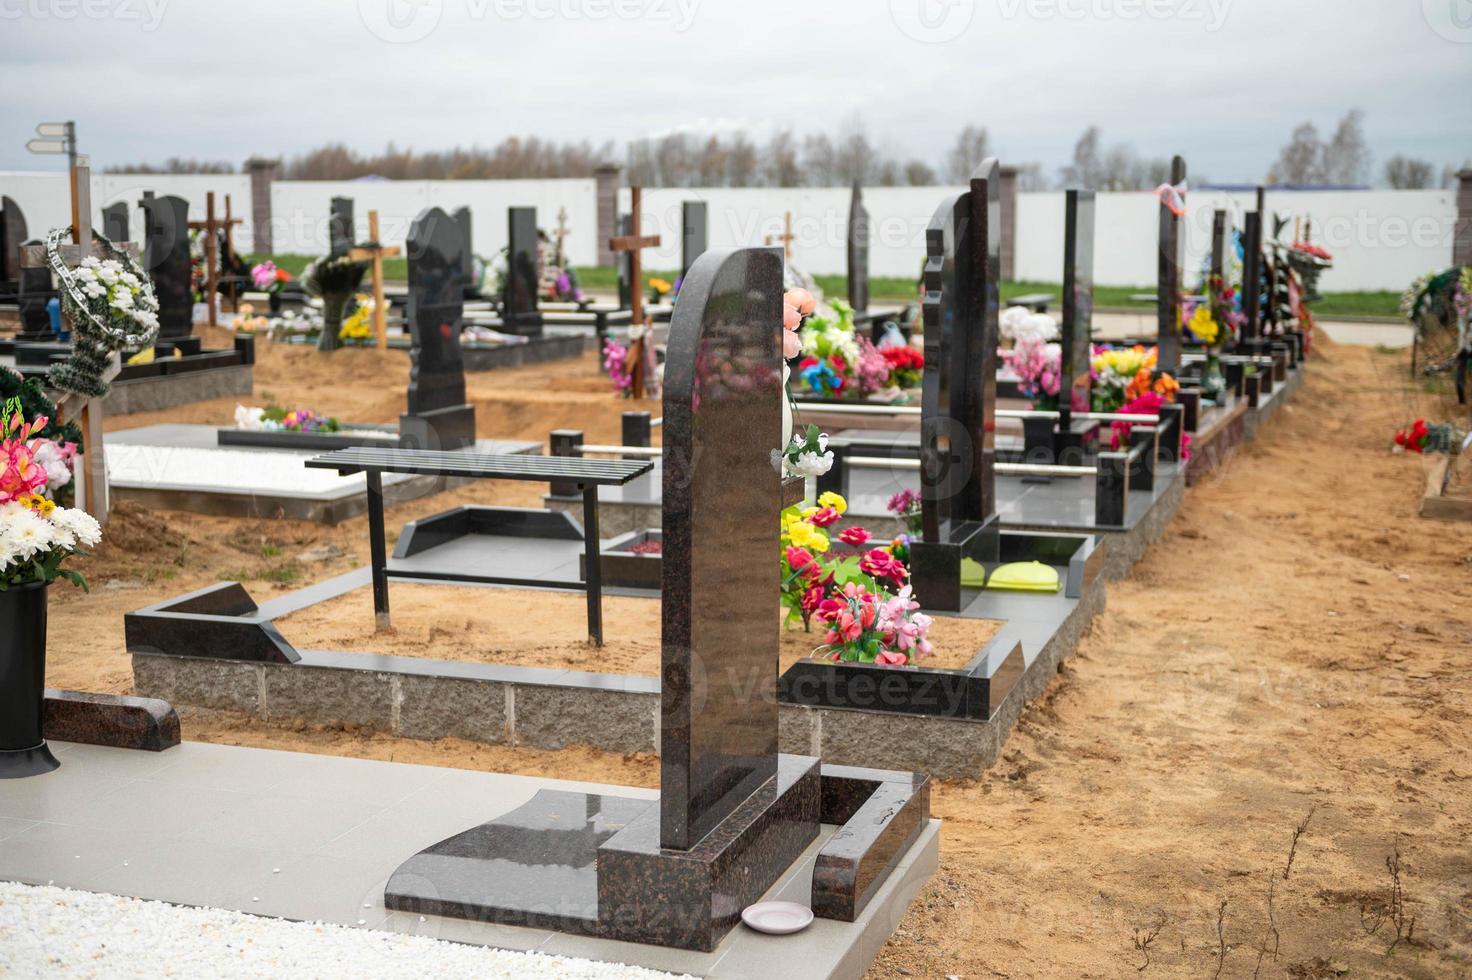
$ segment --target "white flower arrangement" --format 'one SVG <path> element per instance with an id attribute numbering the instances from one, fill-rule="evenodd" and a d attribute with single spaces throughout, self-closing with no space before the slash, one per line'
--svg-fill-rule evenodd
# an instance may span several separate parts
<path id="1" fill-rule="evenodd" d="M 68 314 L 75 320 L 86 319 L 107 338 L 119 344 L 148 344 L 159 330 L 159 307 L 151 281 L 131 257 L 105 240 L 99 239 L 108 257 L 88 256 L 76 267 L 69 267 L 60 259 L 59 245 L 65 229 L 52 229 L 47 238 L 48 259 L 62 286 Z"/>
<path id="2" fill-rule="evenodd" d="M 65 559 L 75 554 L 83 554 L 101 540 L 101 527 L 93 517 L 80 509 L 59 507 L 44 498 L 32 497 L 25 502 L 14 500 L 0 504 L 0 591 L 35 582 L 49 583 L 61 576 L 86 590 L 87 586 L 80 572 L 59 567 Z"/>
<path id="3" fill-rule="evenodd" d="M 1060 334 L 1057 321 L 1047 313 L 1034 313 L 1023 306 L 1013 306 L 1003 310 L 999 317 L 999 326 L 1001 335 L 1016 342 L 1029 338 L 1035 338 L 1040 341 L 1045 342 L 1056 340 Z"/>

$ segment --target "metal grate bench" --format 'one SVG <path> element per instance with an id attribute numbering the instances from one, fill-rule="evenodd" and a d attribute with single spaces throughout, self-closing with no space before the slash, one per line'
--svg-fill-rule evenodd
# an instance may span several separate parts
<path id="1" fill-rule="evenodd" d="M 602 646 L 600 546 L 597 487 L 623 485 L 650 471 L 654 465 L 646 460 L 619 460 L 494 454 L 368 447 L 339 449 L 305 461 L 307 467 L 335 470 L 341 475 L 366 474 L 374 607 L 378 625 L 385 628 L 389 623 L 388 579 L 382 477 L 386 473 L 477 479 L 514 480 L 554 483 L 575 488 L 582 497 L 587 576 L 584 582 L 555 583 L 503 575 L 454 575 L 449 573 L 395 572 L 393 577 L 514 585 L 555 586 L 586 591 L 589 637 Z"/>

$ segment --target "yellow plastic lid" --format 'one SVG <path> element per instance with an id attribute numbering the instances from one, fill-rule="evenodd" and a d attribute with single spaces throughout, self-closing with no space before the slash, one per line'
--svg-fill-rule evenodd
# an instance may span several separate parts
<path id="1" fill-rule="evenodd" d="M 1062 587 L 1058 570 L 1035 560 L 1026 562 L 1015 562 L 1002 565 L 995 569 L 986 584 L 985 588 L 998 590 L 1055 593 Z M 963 562 L 963 585 L 965 580 L 964 560 Z"/>

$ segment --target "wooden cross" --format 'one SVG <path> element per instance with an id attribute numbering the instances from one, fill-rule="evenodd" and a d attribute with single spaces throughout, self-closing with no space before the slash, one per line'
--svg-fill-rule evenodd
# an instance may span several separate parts
<path id="1" fill-rule="evenodd" d="M 387 306 L 384 291 L 383 258 L 401 255 L 401 249 L 397 246 L 385 246 L 380 243 L 379 212 L 371 209 L 368 213 L 369 243 L 354 246 L 347 255 L 352 261 L 359 262 L 367 261 L 371 264 L 372 290 L 374 304 L 373 319 L 377 348 L 381 350 L 387 348 L 386 327 Z"/>
<path id="2" fill-rule="evenodd" d="M 65 392 L 57 401 L 57 423 L 64 423 L 68 417 L 75 418 L 83 434 L 83 453 L 78 456 L 74 465 L 74 489 L 76 505 L 89 513 L 100 522 L 106 522 L 110 505 L 105 454 L 102 400 Z M 90 169 L 88 158 L 80 155 L 70 172 L 72 244 L 59 245 L 58 251 L 63 263 L 74 268 L 92 254 L 93 238 L 91 226 Z M 20 264 L 26 267 L 50 267 L 45 245 L 23 245 L 20 250 Z M 103 381 L 111 381 L 121 370 L 120 358 L 115 353 L 103 377 Z M 119 242 L 114 245 L 136 259 L 141 251 L 137 242 Z"/>
<path id="3" fill-rule="evenodd" d="M 785 261 L 791 262 L 792 256 L 792 243 L 795 239 L 792 229 L 792 212 L 786 211 L 784 217 L 784 231 L 781 235 L 765 237 L 764 243 L 770 246 L 776 241 L 780 241 L 783 245 Z"/>
<path id="4" fill-rule="evenodd" d="M 641 187 L 632 187 L 631 194 L 630 234 L 610 238 L 608 248 L 615 253 L 626 252 L 630 253 L 631 305 L 631 322 L 636 325 L 645 325 L 641 260 L 642 248 L 659 246 L 662 242 L 659 236 L 641 236 Z"/>
<path id="5" fill-rule="evenodd" d="M 188 222 L 188 229 L 196 231 L 203 231 L 206 236 L 205 248 L 206 264 L 206 288 L 207 321 L 210 327 L 218 326 L 216 305 L 219 277 L 218 233 L 223 228 L 226 236 L 227 253 L 232 253 L 233 225 L 243 223 L 243 219 L 232 218 L 230 208 L 230 198 L 226 194 L 226 212 L 223 220 L 216 219 L 214 191 L 209 191 L 206 197 L 206 220 Z"/>

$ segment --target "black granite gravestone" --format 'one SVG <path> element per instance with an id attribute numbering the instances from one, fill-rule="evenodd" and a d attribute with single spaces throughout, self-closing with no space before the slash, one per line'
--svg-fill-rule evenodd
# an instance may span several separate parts
<path id="1" fill-rule="evenodd" d="M 911 545 L 912 580 L 917 598 L 929 608 L 955 611 L 961 608 L 960 564 L 967 556 L 988 567 L 998 562 L 1000 539 L 996 511 L 994 423 L 996 356 L 999 334 L 1000 208 L 998 162 L 988 157 L 971 177 L 969 190 L 942 202 L 927 228 L 923 307 L 925 347 L 921 432 L 922 539 Z"/>
<path id="2" fill-rule="evenodd" d="M 1242 310 L 1244 317 L 1241 339 L 1249 344 L 1260 336 L 1262 262 L 1262 214 L 1256 211 L 1246 213 L 1244 221 L 1244 250 L 1242 292 Z"/>
<path id="3" fill-rule="evenodd" d="M 352 198 L 342 197 L 332 197 L 330 204 L 330 209 L 328 229 L 329 239 L 329 256 L 335 258 L 346 255 L 354 246 L 355 233 L 354 226 L 354 202 Z"/>
<path id="4" fill-rule="evenodd" d="M 48 308 L 50 300 L 59 296 L 54 288 L 49 265 L 29 267 L 20 267 L 18 276 L 16 298 L 22 327 L 15 336 L 16 341 L 37 342 L 49 342 L 59 340 L 53 329 Z M 30 245 L 43 245 L 42 241 L 34 239 L 21 244 Z"/>
<path id="5" fill-rule="evenodd" d="M 29 239 L 27 225 L 23 212 L 14 200 L 7 196 L 0 198 L 0 293 L 13 294 L 18 290 L 21 268 L 18 248 Z"/>
<path id="6" fill-rule="evenodd" d="M 115 243 L 125 242 L 129 240 L 129 208 L 125 202 L 116 202 L 102 209 L 103 228 L 102 233 L 109 240 Z"/>
<path id="7" fill-rule="evenodd" d="M 144 216 L 144 266 L 152 278 L 160 309 L 159 315 L 160 327 L 158 340 L 165 342 L 191 337 L 193 322 L 193 303 L 187 202 L 178 196 L 145 194 L 139 204 Z"/>
<path id="8" fill-rule="evenodd" d="M 1066 464 L 1078 464 L 1084 448 L 1091 434 L 1097 435 L 1097 423 L 1090 423 L 1085 431 L 1072 418 L 1074 411 L 1088 412 L 1091 407 L 1092 314 L 1093 310 L 1095 199 L 1094 191 L 1071 189 L 1065 192 L 1065 235 L 1061 335 L 1058 462 Z"/>
<path id="9" fill-rule="evenodd" d="M 856 181 L 853 185 L 846 238 L 848 280 L 847 285 L 848 302 L 857 315 L 867 312 L 870 297 L 869 260 L 871 229 L 869 213 L 863 202 L 860 184 Z"/>
<path id="10" fill-rule="evenodd" d="M 776 248 L 708 252 L 692 266 L 670 327 L 664 395 L 661 795 L 658 803 L 603 795 L 542 791 L 521 808 L 427 849 L 400 866 L 385 890 L 388 907 L 710 951 L 735 924 L 742 908 L 762 895 L 817 837 L 822 802 L 817 759 L 782 755 L 777 751 L 777 624 L 765 600 L 776 591 L 780 487 L 769 453 L 780 442 L 782 255 Z"/>
<path id="11" fill-rule="evenodd" d="M 539 239 L 535 207 L 513 207 L 508 210 L 508 247 L 506 284 L 502 302 L 503 329 L 510 333 L 534 337 L 542 336 L 543 318 L 539 308 L 540 269 L 539 254 Z"/>
<path id="12" fill-rule="evenodd" d="M 452 216 L 462 234 L 464 259 L 463 266 L 462 286 L 464 297 L 468 299 L 476 298 L 480 295 L 479 286 L 475 273 L 472 212 L 468 206 L 462 206 L 454 211 Z"/>
<path id="13" fill-rule="evenodd" d="M 688 275 L 693 263 L 708 250 L 708 203 L 703 201 L 687 201 L 682 203 L 682 229 L 681 240 L 682 252 L 681 279 Z"/>
<path id="14" fill-rule="evenodd" d="M 1227 211 L 1223 209 L 1216 209 L 1213 214 L 1213 219 L 1209 257 L 1209 276 L 1221 279 L 1224 284 L 1231 266 L 1230 250 L 1233 246 L 1231 221 Z"/>
<path id="15" fill-rule="evenodd" d="M 629 310 L 632 305 L 632 290 L 637 287 L 632 282 L 632 251 L 621 250 L 616 253 L 616 261 L 618 292 L 618 305 L 620 309 Z M 619 216 L 617 223 L 618 237 L 626 237 L 632 235 L 632 216 L 626 214 Z"/>
<path id="16" fill-rule="evenodd" d="M 1183 219 L 1176 215 L 1164 201 L 1159 204 L 1159 218 L 1157 295 L 1158 343 L 1157 370 L 1178 375 L 1181 362 L 1182 273 L 1184 249 Z M 1169 182 L 1173 187 L 1182 184 L 1186 178 L 1186 165 L 1184 159 L 1178 155 L 1172 158 Z"/>
<path id="17" fill-rule="evenodd" d="M 411 226 L 406 245 L 408 264 L 408 296 L 406 316 L 411 332 L 411 377 L 407 394 L 407 411 L 400 419 L 401 446 L 405 448 L 452 450 L 475 443 L 475 407 L 465 403 L 465 384 L 460 341 L 463 312 L 462 278 L 465 255 L 461 227 L 437 206 L 421 212 Z"/>

